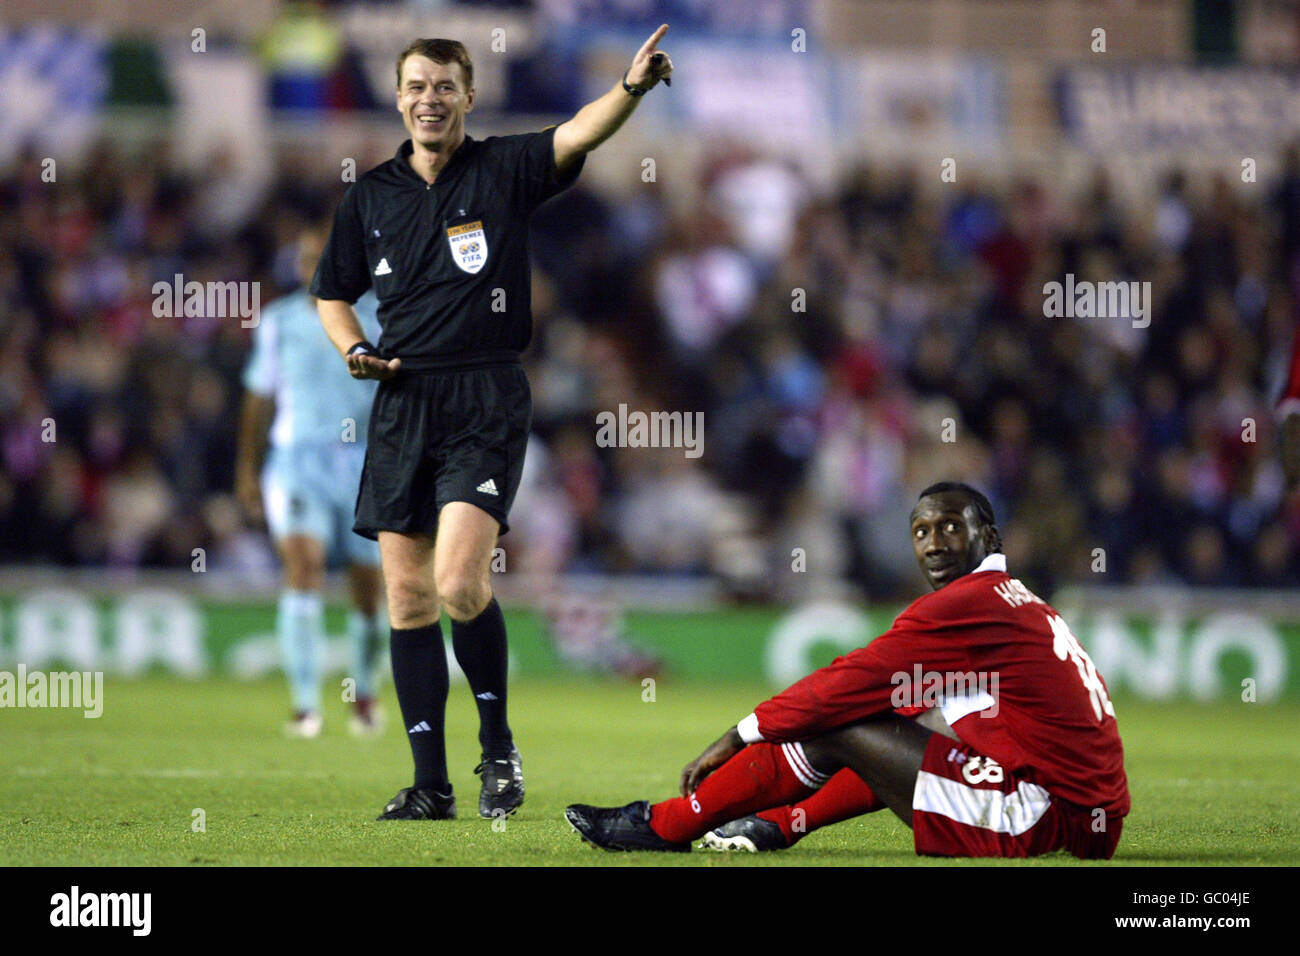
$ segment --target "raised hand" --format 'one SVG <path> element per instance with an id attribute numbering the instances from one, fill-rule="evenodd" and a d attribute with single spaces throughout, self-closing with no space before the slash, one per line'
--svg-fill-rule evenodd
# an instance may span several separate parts
<path id="1" fill-rule="evenodd" d="M 627 74 L 626 81 L 629 85 L 639 88 L 648 89 L 654 86 L 661 79 L 670 84 L 669 78 L 673 70 L 671 60 L 666 52 L 657 50 L 657 45 L 669 29 L 668 24 L 662 24 L 636 53 Z"/>

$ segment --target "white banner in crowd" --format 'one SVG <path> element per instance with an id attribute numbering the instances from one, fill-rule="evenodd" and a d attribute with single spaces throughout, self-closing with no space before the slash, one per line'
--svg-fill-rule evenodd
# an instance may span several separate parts
<path id="1" fill-rule="evenodd" d="M 1113 148 L 1239 148 L 1251 155 L 1280 146 L 1300 134 L 1300 72 L 1259 68 L 1203 68 L 1179 67 L 1115 69 L 1110 67 L 1070 69 L 1058 76 L 1057 90 L 1061 124 L 1074 143 L 1093 152 Z"/>
<path id="2" fill-rule="evenodd" d="M 870 140 L 874 150 L 915 158 L 927 151 L 942 150 L 944 155 L 989 155 L 1004 148 L 1006 132 L 1003 71 L 996 62 L 970 57 L 901 52 L 875 52 L 845 60 L 839 72 L 838 90 L 843 110 L 842 128 Z"/>

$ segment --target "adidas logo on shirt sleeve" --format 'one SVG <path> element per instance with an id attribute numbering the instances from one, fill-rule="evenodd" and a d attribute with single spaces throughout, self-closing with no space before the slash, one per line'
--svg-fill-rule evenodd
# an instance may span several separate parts
<path id="1" fill-rule="evenodd" d="M 499 496 L 499 493 L 493 479 L 488 479 L 475 488 L 478 492 L 488 494 L 495 496 Z"/>

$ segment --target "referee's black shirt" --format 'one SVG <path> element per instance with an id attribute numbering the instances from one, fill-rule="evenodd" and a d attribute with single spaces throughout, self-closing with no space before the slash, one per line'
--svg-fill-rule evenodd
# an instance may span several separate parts
<path id="1" fill-rule="evenodd" d="M 336 213 L 333 228 L 310 287 L 313 297 L 354 303 L 372 285 L 379 300 L 380 341 L 376 344 L 383 358 L 401 357 L 404 369 L 416 371 L 470 364 L 487 354 L 520 353 L 532 338 L 527 221 L 536 207 L 571 184 L 582 170 L 584 155 L 562 179 L 554 171 L 553 126 L 541 132 L 475 140 L 467 135 L 432 184 L 425 183 L 408 163 L 413 144 L 407 139 L 392 159 L 365 173 L 346 193 Z"/>

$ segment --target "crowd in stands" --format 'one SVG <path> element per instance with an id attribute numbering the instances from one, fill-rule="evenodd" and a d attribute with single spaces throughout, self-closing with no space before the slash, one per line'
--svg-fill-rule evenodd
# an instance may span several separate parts
<path id="1" fill-rule="evenodd" d="M 1288 151 L 1280 179 L 1245 189 L 1171 170 L 1145 203 L 1124 202 L 1100 170 L 1084 190 L 1067 194 L 1025 176 L 923 187 L 915 169 L 861 166 L 828 195 L 819 195 L 792 164 L 719 143 L 701 167 L 690 218 L 677 217 L 657 184 L 617 198 L 578 184 L 535 217 L 534 343 L 525 356 L 536 412 L 527 471 L 504 543 L 513 569 L 717 576 L 737 597 L 782 599 L 812 581 L 850 581 L 867 599 L 914 597 L 920 582 L 905 536 L 907 515 L 919 489 L 938 478 L 965 478 L 989 492 L 1013 571 L 1044 594 L 1070 582 L 1284 587 L 1295 583 L 1300 544 L 1300 496 L 1287 494 L 1275 456 L 1271 404 L 1289 358 L 1300 280 L 1300 159 Z M 184 279 L 259 282 L 263 304 L 294 288 L 293 240 L 303 224 L 330 213 L 342 186 L 308 179 L 287 159 L 264 196 L 224 196 L 222 179 L 186 173 L 163 148 L 128 157 L 107 141 L 91 151 L 94 163 L 44 182 L 40 157 L 29 150 L 0 174 L 0 562 L 72 566 L 187 567 L 201 546 L 209 568 L 273 569 L 264 529 L 249 525 L 232 496 L 235 432 L 250 331 L 236 318 L 158 316 L 153 284 Z M 596 414 L 624 404 L 633 410 L 704 412 L 704 455 L 690 458 L 681 448 L 604 448 L 595 443 Z M 1074 319 L 1046 314 L 1044 284 L 1074 280 L 1150 282 L 1149 326 L 1128 315 Z"/>

